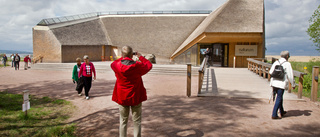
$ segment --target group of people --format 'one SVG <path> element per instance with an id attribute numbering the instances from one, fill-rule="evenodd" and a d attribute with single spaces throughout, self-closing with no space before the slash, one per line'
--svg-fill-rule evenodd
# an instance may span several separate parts
<path id="1" fill-rule="evenodd" d="M 15 70 L 19 70 L 20 65 L 20 61 L 21 59 L 19 54 L 17 52 L 15 55 L 13 54 L 10 56 L 11 60 L 11 67 L 15 67 Z M 26 55 L 24 59 L 24 68 L 26 71 L 29 67 L 29 61 L 31 64 L 31 57 L 30 59 L 29 55 Z M 7 65 L 8 58 L 5 53 L 2 58 L 2 61 L 5 68 Z"/>
<path id="2" fill-rule="evenodd" d="M 141 120 L 142 106 L 142 102 L 147 100 L 146 90 L 143 84 L 142 76 L 149 72 L 152 68 L 152 63 L 137 52 L 133 52 L 133 49 L 129 46 L 125 46 L 121 49 L 122 57 L 112 63 L 111 67 L 114 72 L 117 79 L 114 88 L 113 93 L 112 100 L 119 104 L 120 120 L 119 133 L 120 137 L 127 137 L 127 124 L 129 116 L 130 109 L 131 109 L 133 122 L 134 122 L 134 137 L 141 137 Z M 74 66 L 72 74 L 72 82 L 77 83 L 76 90 L 79 96 L 81 96 L 83 88 L 85 89 L 85 99 L 89 100 L 89 93 L 92 83 L 92 79 L 96 80 L 96 74 L 94 65 L 89 61 L 89 57 L 86 55 L 83 57 L 84 63 L 81 64 L 81 59 L 79 58 L 76 59 L 77 64 Z M 141 61 L 135 61 L 132 59 L 134 55 Z"/>
<path id="3" fill-rule="evenodd" d="M 121 50 L 122 56 L 121 58 L 114 61 L 111 65 L 111 67 L 114 72 L 117 79 L 113 91 L 112 100 L 119 104 L 120 122 L 119 129 L 119 133 L 120 137 L 127 137 L 127 124 L 129 116 L 130 110 L 131 108 L 132 118 L 134 125 L 134 137 L 141 137 L 141 124 L 142 102 L 147 100 L 146 90 L 143 84 L 142 77 L 152 69 L 152 65 L 150 61 L 146 59 L 139 53 L 135 53 L 136 57 L 141 61 L 135 61 L 132 59 L 134 55 L 132 48 L 128 46 L 124 46 Z M 273 87 L 273 92 L 277 95 L 276 100 L 272 113 L 272 119 L 281 119 L 287 113 L 283 107 L 283 96 L 284 90 L 288 89 L 288 81 L 294 86 L 293 71 L 291 65 L 288 61 L 290 56 L 288 51 L 283 51 L 279 60 L 273 64 L 270 70 L 270 74 L 275 70 L 275 66 L 279 65 L 283 66 L 285 72 L 285 76 L 283 79 L 271 78 L 270 86 Z M 78 83 L 76 89 L 79 96 L 81 96 L 82 89 L 85 88 L 85 99 L 89 100 L 89 92 L 92 83 L 92 79 L 96 80 L 96 74 L 94 66 L 89 60 L 89 57 L 86 55 L 83 57 L 84 63 L 81 64 L 81 58 L 76 58 L 77 64 L 74 66 L 72 79 L 74 83 Z M 278 115 L 278 111 L 280 111 L 281 118 Z"/>

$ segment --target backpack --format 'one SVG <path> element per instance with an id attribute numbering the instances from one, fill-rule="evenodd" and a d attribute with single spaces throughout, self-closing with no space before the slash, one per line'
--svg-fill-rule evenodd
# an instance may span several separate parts
<path id="1" fill-rule="evenodd" d="M 271 75 L 271 77 L 279 79 L 283 79 L 285 75 L 285 72 L 283 66 L 281 65 L 287 61 L 284 61 L 284 62 L 280 64 L 280 62 L 278 61 L 280 65 L 276 65 L 274 70 Z"/>
<path id="2" fill-rule="evenodd" d="M 16 56 L 15 59 L 15 61 L 20 61 L 18 56 Z"/>

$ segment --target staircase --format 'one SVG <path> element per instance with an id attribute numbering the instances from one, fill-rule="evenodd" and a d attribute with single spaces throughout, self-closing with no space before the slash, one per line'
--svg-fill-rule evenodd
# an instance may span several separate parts
<path id="1" fill-rule="evenodd" d="M 151 70 L 148 74 L 171 75 L 186 75 L 187 73 L 187 65 L 163 65 L 153 64 L 153 68 Z M 72 71 L 74 66 L 77 63 L 38 63 L 36 64 L 32 64 L 31 69 L 38 70 L 47 70 L 66 71 Z M 113 62 L 107 61 L 105 62 L 93 62 L 94 66 L 95 66 L 96 72 L 103 73 L 108 72 L 112 72 L 110 65 Z M 198 75 L 198 71 L 199 67 L 192 67 L 192 75 Z"/>

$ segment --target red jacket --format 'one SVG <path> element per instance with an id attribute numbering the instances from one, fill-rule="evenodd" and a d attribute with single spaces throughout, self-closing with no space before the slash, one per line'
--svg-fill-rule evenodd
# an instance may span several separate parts
<path id="1" fill-rule="evenodd" d="M 30 61 L 31 63 L 31 59 L 29 57 L 25 57 L 24 60 L 24 62 L 26 62 Z"/>
<path id="2" fill-rule="evenodd" d="M 89 62 L 90 70 L 89 71 L 91 72 L 87 73 L 86 63 L 85 62 L 81 64 L 80 69 L 78 76 L 79 78 L 81 75 L 87 77 L 92 77 L 92 73 L 94 73 L 94 77 L 96 77 L 95 67 L 94 67 L 93 63 Z"/>
<path id="3" fill-rule="evenodd" d="M 129 58 L 128 57 L 119 59 L 114 61 L 111 65 L 111 67 L 115 73 L 115 75 L 117 78 L 114 89 L 113 93 L 112 100 L 121 105 L 129 106 L 133 106 L 137 105 L 146 100 L 147 100 L 147 97 L 146 90 L 143 84 L 142 77 L 144 75 L 152 69 L 152 65 L 150 61 L 141 56 L 139 58 L 141 62 L 136 62 Z"/>

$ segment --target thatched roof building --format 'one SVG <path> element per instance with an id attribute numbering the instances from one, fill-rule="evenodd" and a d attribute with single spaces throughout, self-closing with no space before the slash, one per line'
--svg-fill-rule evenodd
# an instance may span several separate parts
<path id="1" fill-rule="evenodd" d="M 126 45 L 132 46 L 134 50 L 138 51 L 144 54 L 154 54 L 158 63 L 164 64 L 169 63 L 191 63 L 195 65 L 199 64 L 203 57 L 200 52 L 205 48 L 210 48 L 215 55 L 212 54 L 212 63 L 218 61 L 214 56 L 220 56 L 220 60 L 221 66 L 231 66 L 232 62 L 231 58 L 237 55 L 241 55 L 241 61 L 237 60 L 238 66 L 242 67 L 246 66 L 245 59 L 247 55 L 237 54 L 237 49 L 245 47 L 235 45 L 254 45 L 252 47 L 258 51 L 255 57 L 263 57 L 265 49 L 264 44 L 264 4 L 263 0 L 230 0 L 211 13 L 206 11 L 172 12 L 134 12 L 119 14 L 120 12 L 113 14 L 101 14 L 101 13 L 72 17 L 45 19 L 33 28 L 34 48 L 34 56 L 40 55 L 44 56 L 43 62 L 72 62 L 76 57 L 80 57 L 86 54 L 91 56 L 91 60 L 111 60 L 116 56 L 120 56 L 118 49 Z"/>

